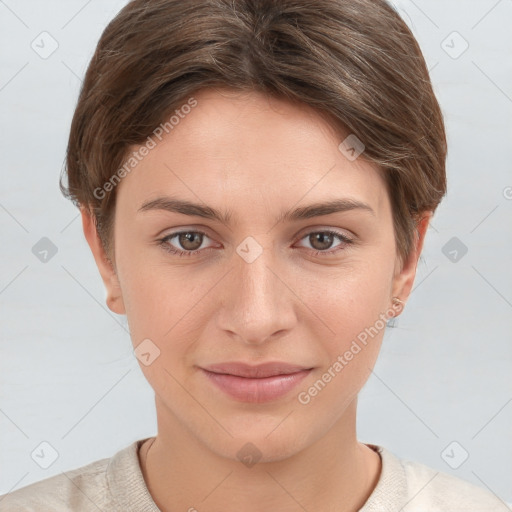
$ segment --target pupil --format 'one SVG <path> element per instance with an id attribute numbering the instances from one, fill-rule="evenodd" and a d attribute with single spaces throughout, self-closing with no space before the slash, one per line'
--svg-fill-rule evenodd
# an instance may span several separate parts
<path id="1" fill-rule="evenodd" d="M 194 242 L 194 238 L 199 238 L 201 234 L 197 233 L 192 233 L 188 232 L 190 233 L 185 233 L 181 234 L 180 238 L 180 242 L 183 247 L 190 250 L 194 250 L 198 248 L 201 244 L 202 243 L 197 244 L 197 239 L 195 245 Z M 192 246 L 188 245 L 191 244 Z"/>
<path id="2" fill-rule="evenodd" d="M 318 233 L 314 235 L 313 236 L 313 242 L 314 240 L 315 244 L 318 239 L 320 242 L 321 247 L 317 249 L 327 249 L 332 243 L 332 235 L 327 233 Z M 314 243 L 311 244 L 314 246 Z"/>

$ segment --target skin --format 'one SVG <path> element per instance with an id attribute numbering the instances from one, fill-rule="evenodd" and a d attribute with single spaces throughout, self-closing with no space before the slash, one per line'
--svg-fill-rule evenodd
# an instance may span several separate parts
<path id="1" fill-rule="evenodd" d="M 357 511 L 376 487 L 381 471 L 380 455 L 356 439 L 356 399 L 376 362 L 385 329 L 381 331 L 305 406 L 296 397 L 315 383 L 362 332 L 392 307 L 392 297 L 408 300 L 431 214 L 427 211 L 418 225 L 418 238 L 409 258 L 401 264 L 396 251 L 391 206 L 380 171 L 362 157 L 350 162 L 337 147 L 349 133 L 336 130 L 311 108 L 253 92 L 205 89 L 194 95 L 199 104 L 118 184 L 114 234 L 115 254 L 108 260 L 86 208 L 82 209 L 83 229 L 107 290 L 107 306 L 114 312 L 127 315 L 134 347 L 149 337 L 161 353 L 150 365 L 139 365 L 154 390 L 159 433 L 143 446 L 139 455 L 143 474 L 153 499 L 162 511 L 187 510 L 210 511 L 317 510 Z M 242 361 L 252 364 L 269 361 L 286 361 L 315 369 L 283 399 L 259 404 L 237 402 L 213 387 L 197 367 L 227 361 Z M 143 202 L 167 195 L 231 212 L 230 223 L 165 211 L 137 212 Z M 295 208 L 338 198 L 354 198 L 371 206 L 373 214 L 359 208 L 301 220 L 277 222 L 280 214 Z M 198 255 L 182 257 L 167 252 L 156 240 L 177 231 L 199 230 L 208 234 L 186 244 L 176 236 L 166 244 L 182 251 L 200 248 Z M 235 250 L 250 235 L 262 247 L 262 254 L 249 264 Z M 249 441 L 262 453 L 259 462 L 250 468 L 241 463 L 236 454 Z M 330 228 L 355 241 L 348 245 L 335 236 L 330 244 L 313 236 Z"/>

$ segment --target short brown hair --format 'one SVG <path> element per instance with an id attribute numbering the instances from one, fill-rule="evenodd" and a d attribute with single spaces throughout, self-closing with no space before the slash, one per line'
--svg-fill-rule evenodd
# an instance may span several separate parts
<path id="1" fill-rule="evenodd" d="M 382 0 L 133 0 L 123 8 L 104 30 L 86 73 L 70 129 L 66 161 L 67 187 L 60 181 L 61 191 L 78 206 L 85 206 L 93 213 L 99 235 L 107 253 L 111 255 L 115 200 L 115 188 L 100 199 L 94 191 L 105 184 L 123 164 L 131 146 L 142 144 L 154 130 L 199 89 L 210 87 L 227 87 L 245 91 L 253 90 L 306 104 L 354 134 L 365 146 L 363 157 L 383 170 L 392 206 L 397 252 L 403 262 L 412 249 L 419 216 L 425 211 L 435 211 L 446 191 L 446 139 L 442 113 L 433 91 L 425 61 L 418 44 L 408 27 L 392 7 Z"/>

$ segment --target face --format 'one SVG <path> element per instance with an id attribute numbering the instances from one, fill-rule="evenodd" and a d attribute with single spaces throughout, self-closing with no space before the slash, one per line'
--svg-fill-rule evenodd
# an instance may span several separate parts
<path id="1" fill-rule="evenodd" d="M 195 439 L 219 455 L 235 459 L 238 448 L 251 441 L 267 460 L 285 458 L 306 448 L 346 420 L 346 413 L 367 379 L 377 357 L 385 328 L 383 318 L 391 316 L 393 295 L 405 300 L 413 281 L 417 254 L 402 268 L 398 265 L 390 202 L 381 173 L 361 157 L 351 161 L 337 148 L 350 132 L 340 133 L 309 108 L 252 93 L 209 89 L 194 95 L 197 104 L 118 185 L 114 235 L 116 274 L 100 267 L 107 288 L 111 310 L 127 315 L 133 344 L 142 354 L 140 367 L 156 394 L 158 420 L 190 432 Z M 261 370 L 251 378 L 235 375 L 241 368 L 214 366 L 237 362 L 252 366 L 279 362 L 278 367 L 267 367 L 269 378 Z M 339 201 L 336 208 L 310 208 Z"/>

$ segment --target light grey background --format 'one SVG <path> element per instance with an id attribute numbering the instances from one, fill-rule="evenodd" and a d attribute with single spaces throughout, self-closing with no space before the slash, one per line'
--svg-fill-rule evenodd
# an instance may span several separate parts
<path id="1" fill-rule="evenodd" d="M 82 77 L 103 28 L 126 2 L 119 0 L 0 0 L 0 166 L 1 178 L 0 209 L 1 257 L 0 280 L 0 494 L 108 456 L 136 440 L 156 433 L 153 392 L 145 380 L 132 351 L 125 319 L 107 310 L 102 282 L 82 233 L 77 209 L 60 195 L 57 182 L 64 161 L 68 132 Z M 449 192 L 432 221 L 413 292 L 395 329 L 388 329 L 375 371 L 360 395 L 358 430 L 361 441 L 384 445 L 400 457 L 415 460 L 487 488 L 512 503 L 512 384 L 512 340 L 512 139 L 512 0 L 401 0 L 394 3 L 421 43 L 445 117 L 449 141 L 448 174 Z M 39 260 L 31 250 L 42 237 L 48 237 L 59 251 L 45 263 Z M 46 470 L 33 452 L 52 454 L 44 442 L 51 444 L 59 456 Z M 47 59 L 35 52 L 50 51 L 53 38 L 59 46 Z M 459 464 L 466 450 L 470 457 L 457 469 L 450 468 Z M 461 243 L 469 250 L 461 259 Z"/>

